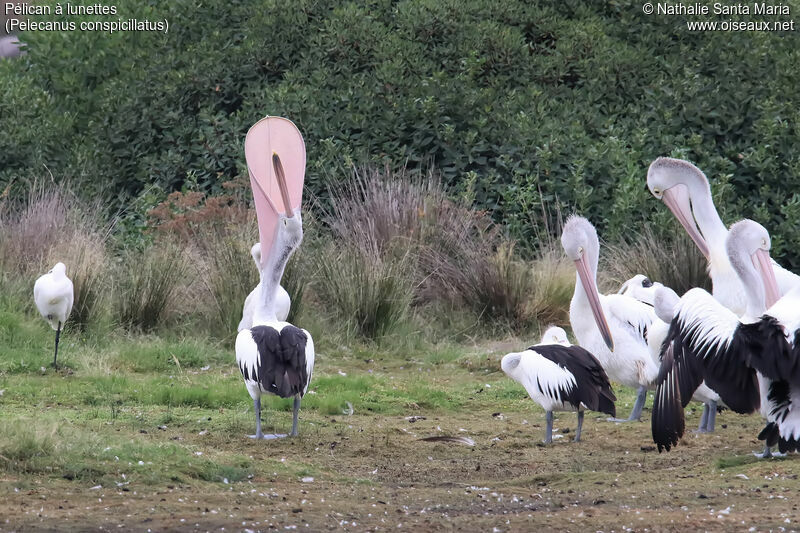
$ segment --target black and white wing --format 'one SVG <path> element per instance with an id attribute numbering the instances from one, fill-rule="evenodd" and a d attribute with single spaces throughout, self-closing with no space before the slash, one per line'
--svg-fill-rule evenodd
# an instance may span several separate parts
<path id="1" fill-rule="evenodd" d="M 262 390 L 272 393 L 284 398 L 292 397 L 297 394 L 304 395 L 310 378 L 310 374 L 306 358 L 306 346 L 308 338 L 307 334 L 301 329 L 291 325 L 286 325 L 279 331 L 271 326 L 254 326 L 250 331 L 258 350 L 259 359 L 258 380 Z"/>
<path id="2" fill-rule="evenodd" d="M 616 398 L 611 387 L 608 377 L 598 360 L 589 352 L 579 346 L 545 345 L 539 345 L 528 348 L 570 373 L 575 380 L 565 386 L 563 381 L 550 383 L 540 372 L 537 385 L 543 394 L 549 389 L 552 394 L 556 393 L 563 402 L 568 402 L 578 409 L 583 403 L 588 409 L 615 416 L 615 404 Z"/>

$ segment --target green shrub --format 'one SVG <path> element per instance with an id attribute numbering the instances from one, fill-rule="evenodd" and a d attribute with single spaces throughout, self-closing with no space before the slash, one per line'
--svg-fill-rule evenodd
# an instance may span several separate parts
<path id="1" fill-rule="evenodd" d="M 638 8 L 615 1 L 590 4 L 560 1 L 420 0 L 368 3 L 302 0 L 294 3 L 212 0 L 202 3 L 177 0 L 121 5 L 119 17 L 171 21 L 169 35 L 142 32 L 110 35 L 94 32 L 31 32 L 21 36 L 30 46 L 26 58 L 0 62 L 0 113 L 5 131 L 0 137 L 0 184 L 42 171 L 44 163 L 58 176 L 83 179 L 85 190 L 102 193 L 127 209 L 121 228 L 136 230 L 144 212 L 172 191 L 187 188 L 218 194 L 224 181 L 246 174 L 241 142 L 249 126 L 266 113 L 291 117 L 308 142 L 308 189 L 327 202 L 327 181 L 347 175 L 353 165 L 371 164 L 419 171 L 432 165 L 440 169 L 444 184 L 461 192 L 506 227 L 522 247 L 535 247 L 542 203 L 582 212 L 610 242 L 650 222 L 662 209 L 643 188 L 647 164 L 658 155 L 682 156 L 696 162 L 709 176 L 724 220 L 754 217 L 774 233 L 774 254 L 792 268 L 800 265 L 800 233 L 790 230 L 800 222 L 800 195 L 792 192 L 800 185 L 800 134 L 794 125 L 800 120 L 798 48 L 792 35 L 763 32 L 688 32 L 676 18 L 643 16 Z"/>

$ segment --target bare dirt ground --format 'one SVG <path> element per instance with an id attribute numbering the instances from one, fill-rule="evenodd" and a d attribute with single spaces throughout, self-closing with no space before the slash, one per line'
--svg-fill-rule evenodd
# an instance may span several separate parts
<path id="1" fill-rule="evenodd" d="M 165 453 L 154 464 L 114 466 L 113 457 L 99 478 L 71 479 L 60 471 L 0 471 L 0 531 L 74 531 L 97 530 L 152 531 L 397 531 L 522 531 L 539 530 L 586 531 L 791 531 L 800 528 L 798 504 L 800 457 L 759 460 L 751 453 L 762 448 L 755 437 L 763 424 L 758 416 L 743 417 L 726 411 L 718 415 L 715 435 L 688 434 L 674 451 L 658 454 L 650 438 L 650 410 L 645 410 L 642 422 L 615 424 L 594 413 L 587 413 L 582 443 L 572 442 L 576 421 L 575 413 L 557 413 L 555 444 L 543 446 L 544 413 L 500 373 L 450 364 L 381 367 L 373 362 L 344 366 L 337 360 L 316 377 L 320 392 L 315 398 L 334 395 L 334 387 L 356 384 L 368 364 L 385 374 L 375 385 L 378 396 L 403 389 L 403 383 L 431 383 L 430 391 L 414 392 L 417 401 L 404 400 L 400 412 L 375 413 L 356 401 L 354 414 L 328 415 L 323 408 L 309 407 L 301 413 L 301 434 L 298 438 L 256 442 L 244 436 L 254 428 L 244 389 L 227 366 L 222 377 L 197 376 L 221 387 L 241 387 L 243 405 L 235 409 L 122 405 L 107 419 L 105 407 L 65 404 L 58 398 L 14 401 L 14 383 L 38 383 L 32 378 L 7 378 L 3 422 L 26 416 L 49 416 L 101 440 L 119 438 Z M 172 442 L 191 457 L 247 462 L 250 475 L 237 480 L 211 480 L 183 475 L 147 481 L 130 472 L 167 468 Z M 290 425 L 290 412 L 272 410 L 263 414 L 267 430 L 284 430 Z M 617 388 L 619 416 L 627 414 L 633 399 L 633 391 Z M 471 437 L 476 445 L 419 440 L 428 436 Z M 93 383 L 78 376 L 55 377 L 53 384 L 70 379 L 70 390 Z M 440 394 L 440 408 L 425 407 L 424 396 Z M 687 425 L 697 425 L 699 410 L 689 408 Z M 142 386 L 130 377 L 129 388 Z M 93 396 L 81 391 L 74 398 Z"/>

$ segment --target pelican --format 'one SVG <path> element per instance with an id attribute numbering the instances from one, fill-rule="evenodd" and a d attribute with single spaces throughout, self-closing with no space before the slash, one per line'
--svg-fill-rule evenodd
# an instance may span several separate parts
<path id="1" fill-rule="evenodd" d="M 71 311 L 74 299 L 73 282 L 66 276 L 66 267 L 62 262 L 58 262 L 51 270 L 37 279 L 34 286 L 34 299 L 36 307 L 42 316 L 56 332 L 53 366 L 57 369 L 57 360 L 58 348 L 61 330 Z"/>
<path id="2" fill-rule="evenodd" d="M 542 336 L 541 340 L 539 344 L 560 344 L 564 346 L 570 346 L 571 344 L 568 339 L 566 332 L 563 328 L 556 326 L 550 326 L 545 331 Z"/>
<path id="3" fill-rule="evenodd" d="M 763 457 L 770 457 L 770 446 L 778 444 L 781 451 L 797 449 L 800 433 L 800 413 L 793 413 L 791 404 L 800 381 L 800 359 L 794 344 L 800 329 L 800 289 L 793 290 L 779 299 L 779 290 L 769 252 L 771 244 L 769 233 L 760 225 L 750 220 L 743 220 L 731 226 L 726 244 L 730 262 L 740 278 L 745 291 L 747 309 L 741 319 L 702 289 L 691 289 L 679 300 L 664 347 L 664 361 L 657 389 L 653 418 L 653 437 L 660 451 L 676 444 L 683 432 L 683 405 L 703 378 L 734 412 L 745 414 L 758 409 L 767 420 L 767 426 L 758 437 L 767 441 Z"/>
<path id="4" fill-rule="evenodd" d="M 563 229 L 561 241 L 567 256 L 574 261 L 577 272 L 575 288 L 570 307 L 570 320 L 573 331 L 580 345 L 596 356 L 611 379 L 637 390 L 637 399 L 627 421 L 639 420 L 646 398 L 647 391 L 658 374 L 658 367 L 649 353 L 646 338 L 647 328 L 656 318 L 652 307 L 628 296 L 619 294 L 599 295 L 596 280 L 599 256 L 599 242 L 595 228 L 584 217 L 572 216 L 567 221 Z"/>
<path id="5" fill-rule="evenodd" d="M 24 46 L 15 35 L 7 35 L 0 38 L 0 59 L 7 58 L 13 58 L 21 56 L 25 54 Z"/>
<path id="6" fill-rule="evenodd" d="M 251 328 L 253 323 L 253 315 L 257 301 L 260 296 L 261 290 L 261 282 L 249 293 L 244 303 L 242 318 L 238 326 L 237 331 Z M 288 292 L 280 285 L 278 285 L 275 304 L 276 308 L 276 316 L 279 321 L 286 321 L 290 310 L 291 301 Z M 251 249 L 251 255 L 260 273 L 261 266 L 261 243 L 259 242 L 253 245 Z"/>
<path id="7" fill-rule="evenodd" d="M 661 364 L 661 353 L 663 342 L 667 337 L 670 323 L 674 317 L 674 311 L 680 300 L 679 296 L 670 287 L 657 287 L 654 298 L 654 310 L 658 318 L 651 326 L 648 331 L 648 345 L 652 355 L 657 362 Z M 719 395 L 702 381 L 690 399 L 704 403 L 700 422 L 696 433 L 714 433 L 716 416 L 720 399 Z"/>
<path id="8" fill-rule="evenodd" d="M 265 393 L 274 394 L 284 398 L 293 398 L 293 421 L 290 436 L 298 435 L 298 416 L 302 397 L 306 392 L 312 376 L 315 357 L 313 340 L 308 331 L 277 319 L 277 290 L 286 265 L 291 255 L 300 245 L 303 235 L 299 195 L 295 195 L 297 207 L 293 210 L 292 201 L 280 157 L 273 152 L 272 161 L 284 209 L 281 213 L 273 205 L 266 192 L 270 188 L 268 183 L 262 187 L 262 180 L 255 180 L 253 191 L 264 203 L 256 203 L 260 227 L 275 229 L 271 234 L 261 234 L 262 241 L 269 239 L 268 255 L 260 269 L 261 277 L 261 289 L 253 313 L 253 326 L 238 333 L 235 344 L 236 360 L 250 395 L 253 400 L 256 419 L 256 433 L 250 438 L 261 439 L 279 438 L 286 435 L 264 435 L 261 428 L 261 395 Z M 302 192 L 302 175 L 299 180 L 299 187 Z M 294 180 L 291 186 L 296 187 L 298 180 Z"/>
<path id="9" fill-rule="evenodd" d="M 580 442 L 585 409 L 602 412 L 614 417 L 616 399 L 606 374 L 599 362 L 592 354 L 579 346 L 574 346 L 569 343 L 563 329 L 553 326 L 545 332 L 540 343 L 518 353 L 509 353 L 501 359 L 501 368 L 508 376 L 521 384 L 533 400 L 546 411 L 546 435 L 544 443 L 548 444 L 552 443 L 553 411 L 578 411 L 578 422 L 574 442 Z"/>
<path id="10" fill-rule="evenodd" d="M 627 295 L 634 298 L 639 301 L 647 304 L 653 306 L 657 289 L 664 286 L 659 282 L 653 282 L 646 276 L 642 274 L 637 274 L 622 284 L 617 294 Z"/>
<path id="11" fill-rule="evenodd" d="M 652 162 L 648 170 L 647 185 L 653 196 L 665 203 L 707 260 L 708 264 L 708 271 L 713 287 L 712 295 L 726 307 L 740 316 L 745 313 L 746 303 L 742 284 L 730 262 L 725 246 L 728 231 L 720 218 L 714 205 L 708 180 L 703 172 L 693 164 L 683 160 L 664 157 L 660 157 Z M 800 276 L 784 269 L 773 261 L 773 267 L 780 292 L 784 294 L 795 287 L 800 286 Z"/>

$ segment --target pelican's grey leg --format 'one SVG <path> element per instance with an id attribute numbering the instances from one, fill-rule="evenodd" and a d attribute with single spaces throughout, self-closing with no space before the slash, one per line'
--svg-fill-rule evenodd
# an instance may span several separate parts
<path id="1" fill-rule="evenodd" d="M 709 434 L 710 433 L 714 432 L 715 428 L 715 422 L 717 411 L 717 401 L 711 401 L 708 405 L 709 409 L 708 420 L 707 419 L 706 430 Z"/>
<path id="2" fill-rule="evenodd" d="M 260 419 L 261 411 L 261 406 L 260 397 L 255 399 L 254 400 L 254 410 L 256 418 L 256 435 L 251 435 L 248 437 L 255 439 L 263 439 L 264 437 L 261 426 L 261 417 Z"/>
<path id="3" fill-rule="evenodd" d="M 628 419 L 628 421 L 640 420 L 643 408 L 646 401 L 647 391 L 646 387 L 640 386 L 636 400 L 634 406 Z"/>
<path id="4" fill-rule="evenodd" d="M 58 369 L 57 362 L 57 355 L 61 329 L 61 322 L 58 322 L 58 326 L 56 331 L 55 344 L 55 349 L 53 365 L 55 369 Z"/>
<path id="5" fill-rule="evenodd" d="M 293 415 L 293 423 L 291 432 L 290 436 L 298 436 L 298 416 L 301 402 L 299 393 L 294 396 Z"/>
<path id="6" fill-rule="evenodd" d="M 545 444 L 552 444 L 553 417 L 553 411 L 546 411 L 546 437 L 544 441 Z"/>
<path id="7" fill-rule="evenodd" d="M 582 424 L 584 419 L 584 411 L 579 409 L 578 414 L 578 421 L 575 439 L 574 440 L 575 442 L 579 442 L 580 440 L 582 428 Z"/>
<path id="8" fill-rule="evenodd" d="M 647 390 L 645 386 L 640 386 L 637 393 L 637 397 L 630 415 L 627 419 L 613 418 L 615 417 L 608 418 L 607 421 L 620 423 L 621 422 L 640 421 L 642 410 L 646 400 Z"/>
<path id="9" fill-rule="evenodd" d="M 700 423 L 695 433 L 703 433 L 707 432 L 708 422 L 710 414 L 709 413 L 709 403 L 704 403 L 703 411 L 701 417 Z"/>

